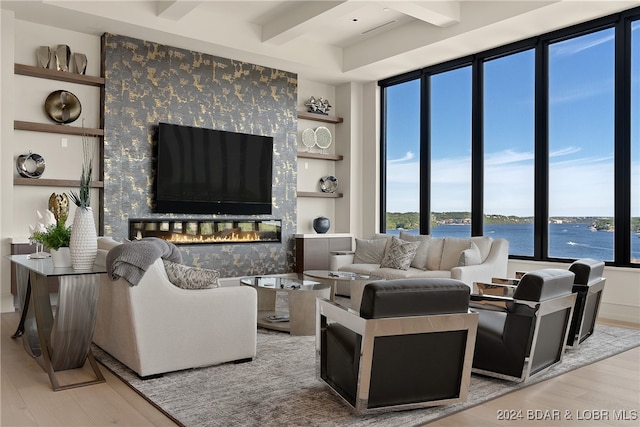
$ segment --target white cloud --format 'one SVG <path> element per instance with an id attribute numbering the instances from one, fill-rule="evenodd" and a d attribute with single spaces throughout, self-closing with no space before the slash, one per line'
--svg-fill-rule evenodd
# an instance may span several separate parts
<path id="1" fill-rule="evenodd" d="M 393 163 L 399 163 L 414 159 L 415 155 L 411 152 L 410 151 L 406 153 L 405 156 L 397 159 L 394 159 L 388 160 L 388 164 Z"/>
<path id="2" fill-rule="evenodd" d="M 550 216 L 611 216 L 613 212 L 613 192 L 614 186 L 613 157 L 609 156 L 568 159 L 562 157 L 580 152 L 580 148 L 569 147 L 552 153 L 550 168 Z M 505 151 L 488 154 L 485 164 L 485 195 L 484 208 L 486 213 L 525 216 L 533 216 L 534 202 L 534 162 L 533 153 Z M 434 161 L 432 173 L 432 210 L 437 211 L 465 211 L 470 209 L 470 158 L 465 156 Z M 397 212 L 417 211 L 419 207 L 419 163 L 415 161 L 406 163 L 388 163 L 387 210 Z M 632 181 L 636 185 L 632 190 L 637 192 L 640 180 L 640 164 L 636 161 L 632 166 L 633 173 Z M 632 200 L 632 215 L 640 215 L 640 198 L 637 194 Z"/>

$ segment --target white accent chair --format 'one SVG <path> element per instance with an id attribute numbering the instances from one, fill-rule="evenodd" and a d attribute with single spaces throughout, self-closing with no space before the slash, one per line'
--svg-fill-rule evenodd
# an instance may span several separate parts
<path id="1" fill-rule="evenodd" d="M 169 282 L 162 260 L 158 259 L 146 272 L 138 285 L 132 286 L 122 278 L 114 282 L 105 275 L 101 275 L 97 317 L 93 342 L 142 377 L 147 377 L 167 372 L 237 361 L 251 360 L 256 356 L 257 322 L 257 294 L 254 288 L 243 286 L 222 286 L 218 288 L 194 290 L 181 289 Z M 99 254 L 96 263 L 104 263 L 107 251 L 119 243 L 110 238 L 100 237 L 98 242 Z"/>

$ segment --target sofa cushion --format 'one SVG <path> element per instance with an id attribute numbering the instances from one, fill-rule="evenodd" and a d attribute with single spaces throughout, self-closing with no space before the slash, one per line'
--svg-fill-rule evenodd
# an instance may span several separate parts
<path id="1" fill-rule="evenodd" d="M 401 270 L 389 268 L 378 268 L 371 271 L 370 274 L 388 279 L 415 278 L 451 278 L 451 272 L 449 271 L 436 270 L 432 271 L 427 271 L 411 267 L 407 270 Z"/>
<path id="2" fill-rule="evenodd" d="M 392 268 L 402 270 L 408 270 L 414 258 L 417 250 L 421 242 L 408 242 L 393 236 L 390 243 L 386 249 L 380 266 L 382 268 Z"/>
<path id="3" fill-rule="evenodd" d="M 482 257 L 480 251 L 478 247 L 474 242 L 470 242 L 469 247 L 461 252 L 459 257 L 458 266 L 463 266 L 478 265 L 482 263 Z"/>
<path id="4" fill-rule="evenodd" d="M 168 261 L 163 259 L 163 263 L 165 267 L 169 281 L 178 287 L 184 289 L 200 289 L 217 288 L 219 285 L 219 272 L 215 270 L 192 267 Z"/>
<path id="5" fill-rule="evenodd" d="M 356 245 L 353 264 L 375 264 L 379 266 L 383 259 L 385 248 L 387 243 L 387 239 L 372 239 L 368 240 L 355 238 Z"/>
<path id="6" fill-rule="evenodd" d="M 424 270 L 427 269 L 427 264 L 429 244 L 431 240 L 432 236 L 430 235 L 417 235 L 409 233 L 405 231 L 400 231 L 399 235 L 400 239 L 405 241 L 412 242 L 420 242 L 414 258 L 411 263 L 411 267 L 412 267 Z"/>
<path id="7" fill-rule="evenodd" d="M 469 239 L 476 244 L 480 252 L 481 256 L 481 261 L 484 262 L 487 258 L 492 248 L 493 238 L 489 236 L 476 236 Z"/>
<path id="8" fill-rule="evenodd" d="M 440 266 L 440 270 L 450 270 L 458 265 L 461 252 L 468 248 L 471 241 L 470 238 L 461 238 L 445 237 Z"/>
<path id="9" fill-rule="evenodd" d="M 444 238 L 432 238 L 429 243 L 427 258 L 427 270 L 440 270 L 440 267 L 444 242 Z"/>

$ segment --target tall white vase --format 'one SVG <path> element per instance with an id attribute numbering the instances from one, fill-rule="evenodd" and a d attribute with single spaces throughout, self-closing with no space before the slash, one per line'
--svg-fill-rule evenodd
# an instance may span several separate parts
<path id="1" fill-rule="evenodd" d="M 93 214 L 91 207 L 85 208 L 78 207 L 75 212 L 70 241 L 70 250 L 72 266 L 74 270 L 87 270 L 91 269 L 95 261 L 97 254 L 97 236 Z"/>

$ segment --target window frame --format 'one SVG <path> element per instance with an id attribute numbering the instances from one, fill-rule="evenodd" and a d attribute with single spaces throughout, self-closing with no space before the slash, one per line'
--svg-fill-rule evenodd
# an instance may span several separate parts
<path id="1" fill-rule="evenodd" d="M 488 50 L 379 81 L 381 106 L 380 111 L 381 134 L 380 147 L 381 158 L 386 158 L 385 93 L 386 88 L 413 79 L 421 79 L 420 170 L 420 234 L 430 234 L 431 207 L 428 192 L 424 188 L 430 189 L 430 169 L 431 155 L 429 99 L 430 95 L 429 76 L 470 65 L 472 69 L 472 111 L 471 236 L 479 236 L 483 234 L 484 143 L 483 138 L 483 64 L 487 61 L 534 48 L 535 61 L 534 192 L 534 256 L 509 255 L 513 259 L 560 262 L 571 262 L 571 259 L 548 257 L 549 139 L 548 97 L 549 77 L 548 70 L 550 44 L 613 27 L 615 33 L 614 106 L 614 218 L 616 229 L 614 236 L 614 260 L 605 264 L 615 266 L 640 268 L 640 264 L 631 262 L 631 100 L 632 81 L 631 70 L 631 28 L 634 21 L 640 20 L 640 6 L 625 11 Z M 380 172 L 380 232 L 386 232 L 386 165 L 381 161 Z"/>

